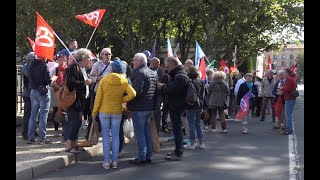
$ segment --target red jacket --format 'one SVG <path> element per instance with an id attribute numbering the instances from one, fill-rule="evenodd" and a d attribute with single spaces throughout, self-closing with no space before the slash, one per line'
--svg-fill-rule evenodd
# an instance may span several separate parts
<path id="1" fill-rule="evenodd" d="M 281 89 L 282 92 L 283 90 L 284 94 L 284 98 L 285 102 L 287 100 L 293 100 L 297 99 L 290 94 L 295 91 L 297 86 L 295 79 L 291 77 L 287 77 L 284 85 Z"/>

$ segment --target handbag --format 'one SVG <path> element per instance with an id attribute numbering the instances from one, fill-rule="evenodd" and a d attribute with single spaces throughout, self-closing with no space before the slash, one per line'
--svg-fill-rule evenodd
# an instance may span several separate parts
<path id="1" fill-rule="evenodd" d="M 75 102 L 76 98 L 76 92 L 75 88 L 74 90 L 70 92 L 65 82 L 61 88 L 56 92 L 55 92 L 57 97 L 58 105 L 62 110 L 67 111 L 74 102 Z"/>
<path id="2" fill-rule="evenodd" d="M 58 110 L 55 114 L 54 118 L 54 122 L 58 123 L 62 123 L 64 124 L 68 122 L 68 117 L 66 112 L 63 112 L 61 108 L 58 108 Z"/>
<path id="3" fill-rule="evenodd" d="M 297 89 L 290 94 L 294 97 L 298 97 L 299 95 L 299 91 Z"/>
<path id="4" fill-rule="evenodd" d="M 98 143 L 99 139 L 99 133 L 98 126 L 98 122 L 93 120 L 91 125 L 89 135 L 88 140 L 91 145 L 96 145 Z"/>
<path id="5" fill-rule="evenodd" d="M 47 85 L 41 85 L 37 87 L 37 91 L 38 91 L 40 95 L 45 95 L 49 92 L 48 91 Z"/>

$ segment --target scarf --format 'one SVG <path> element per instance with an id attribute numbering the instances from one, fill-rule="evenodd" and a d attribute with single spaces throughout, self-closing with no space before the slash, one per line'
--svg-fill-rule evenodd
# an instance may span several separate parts
<path id="1" fill-rule="evenodd" d="M 58 85 L 62 85 L 64 81 L 64 77 L 65 71 L 67 67 L 67 65 L 61 66 L 59 65 L 57 68 L 58 72 L 57 76 L 59 77 L 57 78 L 56 82 Z"/>
<path id="2" fill-rule="evenodd" d="M 252 91 L 253 83 L 251 82 L 247 82 L 246 80 L 246 83 L 248 87 L 250 90 L 251 91 Z"/>

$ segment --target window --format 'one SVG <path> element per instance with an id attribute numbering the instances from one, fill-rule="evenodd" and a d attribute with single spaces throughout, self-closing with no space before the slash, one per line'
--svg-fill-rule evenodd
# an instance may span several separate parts
<path id="1" fill-rule="evenodd" d="M 278 59 L 278 57 L 275 53 L 273 59 L 276 60 Z"/>
<path id="2" fill-rule="evenodd" d="M 290 64 L 290 68 L 293 64 L 293 61 L 290 61 L 289 66 Z"/>
<path id="3" fill-rule="evenodd" d="M 285 65 L 285 61 L 281 61 L 281 67 L 284 67 Z"/>
<path id="4" fill-rule="evenodd" d="M 292 54 L 290 54 L 290 59 L 294 59 L 294 55 Z"/>
<path id="5" fill-rule="evenodd" d="M 282 54 L 282 59 L 285 59 L 286 57 L 286 55 L 284 54 Z"/>

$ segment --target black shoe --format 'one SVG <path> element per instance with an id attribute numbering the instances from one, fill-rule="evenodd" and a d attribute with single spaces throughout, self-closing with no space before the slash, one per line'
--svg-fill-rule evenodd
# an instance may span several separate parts
<path id="1" fill-rule="evenodd" d="M 151 164 L 152 162 L 152 160 L 151 159 L 147 159 L 146 162 L 146 164 Z"/>
<path id="2" fill-rule="evenodd" d="M 166 129 L 162 129 L 162 132 L 169 134 L 172 133 L 168 128 L 164 128 Z"/>
<path id="3" fill-rule="evenodd" d="M 265 119 L 263 116 L 260 120 L 260 121 L 264 121 Z"/>
<path id="4" fill-rule="evenodd" d="M 52 142 L 48 139 L 44 139 L 46 140 L 39 140 L 38 144 L 40 145 L 47 144 L 52 144 Z"/>
<path id="5" fill-rule="evenodd" d="M 225 115 L 225 119 L 232 119 L 228 116 L 230 115 Z"/>
<path id="6" fill-rule="evenodd" d="M 31 139 L 33 140 L 28 140 L 27 144 L 33 144 L 35 141 L 35 139 Z"/>
<path id="7" fill-rule="evenodd" d="M 180 161 L 182 158 L 182 156 L 178 156 L 174 154 L 172 155 L 167 155 L 165 159 L 171 161 Z"/>
<path id="8" fill-rule="evenodd" d="M 133 159 L 135 160 L 130 160 L 129 162 L 136 165 L 146 165 L 146 161 L 141 161 L 137 158 Z"/>

